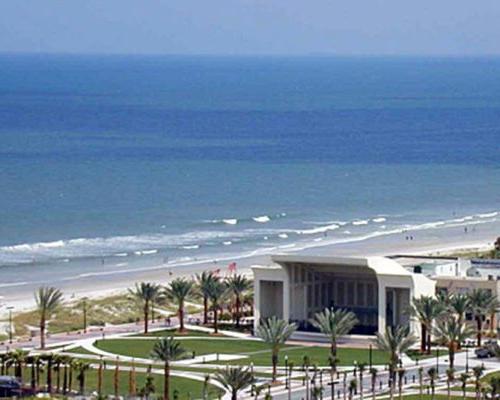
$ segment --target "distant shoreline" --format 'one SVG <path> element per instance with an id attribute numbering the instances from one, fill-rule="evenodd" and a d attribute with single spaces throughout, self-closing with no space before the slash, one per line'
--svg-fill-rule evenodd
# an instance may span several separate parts
<path id="1" fill-rule="evenodd" d="M 463 227 L 458 227 L 427 231 L 398 233 L 393 234 L 382 237 L 376 237 L 363 241 L 329 245 L 315 248 L 309 248 L 301 251 L 306 254 L 329 255 L 334 254 L 356 256 L 407 254 L 422 255 L 449 255 L 467 252 L 482 252 L 491 249 L 496 238 L 500 233 L 500 221 L 483 227 L 476 232 L 464 234 Z M 56 286 L 62 290 L 67 300 L 77 299 L 85 296 L 94 298 L 109 296 L 122 293 L 139 281 L 152 281 L 164 284 L 170 279 L 180 276 L 191 276 L 204 270 L 214 270 L 219 269 L 222 275 L 228 271 L 225 263 L 201 262 L 197 264 L 189 264 L 173 267 L 166 265 L 152 265 L 148 268 L 135 270 L 128 273 L 115 275 L 91 276 L 76 280 L 68 281 Z M 2 301 L 5 305 L 14 306 L 17 311 L 32 309 L 34 304 L 33 297 L 34 285 L 23 285 L 15 289 L 4 288 Z M 238 260 L 238 272 L 248 273 L 252 265 L 266 264 L 270 262 L 269 255 L 259 255 Z M 409 234 L 414 240 L 406 240 Z M 51 285 L 47 281 L 44 285 Z"/>

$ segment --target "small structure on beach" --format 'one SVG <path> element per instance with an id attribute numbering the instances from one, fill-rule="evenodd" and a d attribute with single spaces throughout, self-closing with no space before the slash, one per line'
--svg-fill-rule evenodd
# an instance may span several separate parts
<path id="1" fill-rule="evenodd" d="M 397 262 L 386 257 L 338 257 L 299 255 L 276 255 L 271 257 L 273 264 L 265 266 L 253 266 L 255 298 L 254 304 L 255 328 L 260 320 L 274 315 L 297 323 L 300 331 L 313 331 L 309 321 L 315 313 L 329 307 L 348 309 L 356 314 L 359 322 L 352 333 L 357 334 L 372 335 L 378 332 L 383 332 L 387 326 L 408 325 L 416 335 L 419 330 L 416 322 L 409 319 L 408 310 L 411 299 L 423 295 L 434 295 L 436 283 L 421 273 L 409 271 Z"/>

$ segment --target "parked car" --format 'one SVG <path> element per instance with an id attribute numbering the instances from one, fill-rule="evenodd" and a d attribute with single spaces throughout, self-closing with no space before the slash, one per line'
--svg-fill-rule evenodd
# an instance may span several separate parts
<path id="1" fill-rule="evenodd" d="M 15 397 L 22 395 L 22 389 L 21 385 L 18 380 L 14 377 L 10 376 L 0 376 L 0 398 Z"/>

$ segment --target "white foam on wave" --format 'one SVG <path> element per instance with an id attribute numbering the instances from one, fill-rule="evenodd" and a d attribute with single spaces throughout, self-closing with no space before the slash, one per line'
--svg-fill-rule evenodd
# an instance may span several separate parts
<path id="1" fill-rule="evenodd" d="M 201 246 L 197 245 L 184 245 L 186 246 L 181 246 L 182 249 L 190 250 L 191 249 L 197 249 Z"/>
<path id="2" fill-rule="evenodd" d="M 270 221 L 270 217 L 265 215 L 263 216 L 252 217 L 253 221 L 260 223 L 266 223 Z"/>
<path id="3" fill-rule="evenodd" d="M 288 238 L 288 234 L 284 233 L 282 233 L 278 235 L 278 237 L 284 239 Z"/>
<path id="4" fill-rule="evenodd" d="M 223 219 L 222 222 L 228 225 L 236 225 L 238 223 L 238 219 L 230 218 L 232 219 Z"/>
<path id="5" fill-rule="evenodd" d="M 116 253 L 114 254 L 113 255 L 113 256 L 118 257 L 127 257 L 128 255 L 128 253 Z"/>
<path id="6" fill-rule="evenodd" d="M 355 220 L 357 221 L 353 221 L 352 224 L 353 225 L 357 226 L 362 225 L 366 225 L 370 222 L 367 220 Z"/>
<path id="7" fill-rule="evenodd" d="M 340 226 L 336 224 L 332 224 L 330 225 L 322 226 L 315 228 L 300 230 L 295 231 L 297 234 L 304 235 L 316 234 L 323 233 L 334 230 L 338 229 Z"/>
<path id="8" fill-rule="evenodd" d="M 133 253 L 140 256 L 143 255 L 149 255 L 158 253 L 158 250 L 156 249 L 152 249 L 154 250 L 142 250 L 136 251 Z"/>
<path id="9" fill-rule="evenodd" d="M 386 221 L 386 218 L 384 217 L 376 217 L 378 218 L 373 218 L 372 221 L 376 223 L 381 223 Z"/>
<path id="10" fill-rule="evenodd" d="M 223 244 L 224 246 L 228 246 L 232 244 L 232 241 L 224 241 Z"/>
<path id="11" fill-rule="evenodd" d="M 496 216 L 500 213 L 496 212 L 492 212 L 490 213 L 478 214 L 477 216 L 480 218 L 491 218 Z"/>

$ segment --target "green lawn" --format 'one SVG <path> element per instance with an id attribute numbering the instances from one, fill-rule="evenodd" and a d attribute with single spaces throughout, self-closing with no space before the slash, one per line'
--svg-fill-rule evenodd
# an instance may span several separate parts
<path id="1" fill-rule="evenodd" d="M 256 365 L 270 365 L 271 361 L 270 352 L 268 345 L 260 341 L 219 339 L 209 340 L 188 339 L 180 341 L 186 350 L 188 357 L 194 351 L 197 356 L 216 353 L 223 354 L 238 354 L 247 355 L 248 358 L 237 360 L 226 364 L 236 364 L 245 365 L 252 362 Z M 111 339 L 98 341 L 94 344 L 102 350 L 117 354 L 148 359 L 155 342 L 155 340 Z M 290 361 L 297 366 L 302 365 L 304 355 L 308 356 L 313 364 L 328 366 L 329 348 L 317 346 L 310 347 L 286 345 L 280 353 L 280 365 L 284 365 L 284 356 L 288 355 Z M 356 361 L 360 363 L 369 361 L 369 354 L 368 349 L 338 348 L 339 365 L 350 366 Z M 386 353 L 378 350 L 373 350 L 373 364 L 383 364 L 388 362 L 388 357 Z"/>
<path id="2" fill-rule="evenodd" d="M 403 396 L 402 399 L 405 400 L 419 400 L 421 399 L 419 394 L 415 394 L 417 395 L 413 395 Z M 448 399 L 447 395 L 435 395 L 433 400 L 448 400 Z M 433 399 L 431 395 L 424 394 L 422 397 L 422 400 L 431 400 Z M 458 396 L 451 396 L 450 399 L 453 400 L 463 400 L 462 396 L 456 397 Z M 396 394 L 394 398 L 397 399 L 399 398 L 397 394 Z M 471 398 L 466 398 L 469 399 L 473 399 Z M 388 397 L 385 398 L 388 399 Z"/>
<path id="3" fill-rule="evenodd" d="M 257 351 L 264 351 L 268 350 L 268 346 L 264 342 L 246 340 L 215 339 L 211 340 L 188 339 L 180 341 L 183 348 L 186 349 L 186 356 L 191 356 L 194 350 L 196 356 L 215 353 L 224 354 L 240 354 Z M 149 358 L 153 347 L 156 342 L 155 340 L 123 339 L 112 339 L 108 340 L 100 340 L 95 343 L 95 346 L 102 350 L 117 354 L 134 357 Z"/>
<path id="4" fill-rule="evenodd" d="M 203 382 L 172 376 L 170 381 L 171 387 L 171 394 L 172 398 L 175 390 L 177 390 L 179 395 L 179 400 L 198 398 L 202 398 Z M 97 378 L 98 370 L 92 369 L 85 374 L 85 392 L 89 394 L 97 390 Z M 114 391 L 114 370 L 104 370 L 103 391 L 105 395 L 113 395 Z M 124 396 L 128 395 L 129 371 L 121 371 L 119 375 L 119 391 L 120 395 Z M 161 395 L 163 392 L 163 375 L 153 375 L 156 388 L 156 394 Z M 146 377 L 146 373 L 136 372 L 136 387 L 138 392 L 143 387 Z M 215 386 L 210 385 L 209 389 L 210 399 L 215 399 L 221 391 Z M 29 368 L 24 368 L 23 380 L 29 387 L 30 383 L 31 372 Z M 46 385 L 46 375 L 45 371 L 41 373 L 40 380 L 42 388 Z M 79 390 L 79 384 L 75 377 L 72 383 L 72 389 L 75 391 Z M 53 372 L 53 382 L 54 392 L 56 392 L 57 378 L 57 373 Z M 63 379 L 61 373 L 60 382 L 62 386 Z"/>
<path id="5" fill-rule="evenodd" d="M 66 350 L 65 351 L 65 352 L 70 353 L 80 354 L 91 355 L 96 355 L 96 354 L 82 347 L 83 346 L 79 346 L 74 348 Z"/>
<path id="6" fill-rule="evenodd" d="M 211 335 L 210 333 L 199 331 L 189 330 L 181 334 L 175 329 L 165 329 L 160 331 L 149 332 L 146 334 L 142 333 L 131 335 L 131 337 L 154 337 L 171 336 L 169 335 L 182 337 L 186 336 L 191 337 L 191 336 L 196 337 L 207 337 Z"/>
<path id="7" fill-rule="evenodd" d="M 406 353 L 411 359 L 416 360 L 420 360 L 435 357 L 437 356 L 437 350 L 433 349 L 430 354 L 422 354 L 421 355 L 420 350 L 410 350 Z M 448 351 L 446 350 L 439 350 L 439 357 L 444 356 L 442 357 L 447 357 L 448 355 Z"/>

